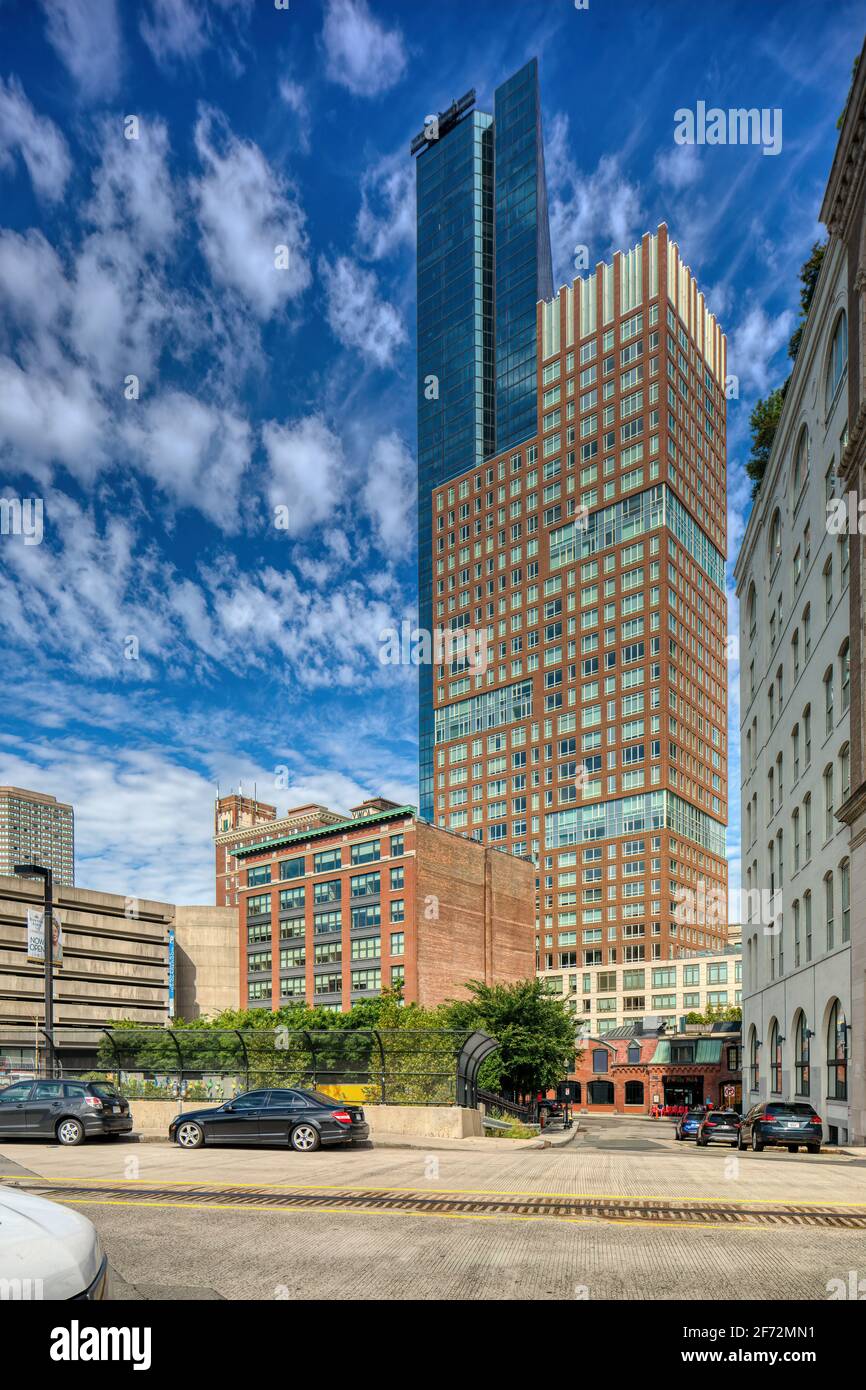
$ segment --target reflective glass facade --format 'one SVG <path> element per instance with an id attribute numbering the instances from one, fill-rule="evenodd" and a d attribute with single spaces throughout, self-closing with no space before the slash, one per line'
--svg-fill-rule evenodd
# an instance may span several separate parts
<path id="1" fill-rule="evenodd" d="M 495 91 L 493 115 L 470 109 L 421 146 L 416 162 L 417 218 L 417 371 L 419 562 L 419 625 L 432 631 L 432 489 L 533 433 L 536 427 L 536 303 L 552 294 L 551 258 L 542 144 L 537 62 L 533 60 Z M 419 668 L 419 805 L 422 818 L 433 818 L 433 692 L 431 667 L 423 662 Z"/>
<path id="2" fill-rule="evenodd" d="M 533 435 L 537 427 L 536 392 L 536 308 L 538 300 L 553 298 L 553 280 L 542 135 L 537 60 L 533 60 L 496 90 L 494 108 L 495 156 L 495 200 L 496 452 L 501 452 Z"/>

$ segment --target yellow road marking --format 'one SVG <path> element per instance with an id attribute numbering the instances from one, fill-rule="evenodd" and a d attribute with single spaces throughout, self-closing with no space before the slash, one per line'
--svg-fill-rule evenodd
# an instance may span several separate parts
<path id="1" fill-rule="evenodd" d="M 684 1197 L 656 1194 L 567 1193 L 521 1189 L 504 1189 L 421 1187 L 372 1187 L 343 1184 L 313 1184 L 279 1183 L 204 1182 L 139 1178 L 114 1181 L 108 1178 L 41 1178 L 13 1184 L 20 1186 L 48 1185 L 53 1183 L 71 1186 L 82 1186 L 93 1184 L 115 1188 L 128 1186 L 132 1192 L 137 1184 L 147 1186 L 195 1188 L 213 1190 L 235 1189 L 269 1191 L 314 1192 L 354 1192 L 373 1195 L 411 1194 L 426 1197 L 441 1195 L 480 1195 L 513 1198 L 600 1201 L 646 1201 L 703 1205 L 725 1205 L 745 1208 L 773 1203 L 781 1207 L 822 1207 L 834 1210 L 866 1208 L 866 1202 L 852 1202 L 836 1203 L 814 1199 L 787 1201 L 769 1195 L 760 1198 L 738 1199 L 723 1197 Z"/>

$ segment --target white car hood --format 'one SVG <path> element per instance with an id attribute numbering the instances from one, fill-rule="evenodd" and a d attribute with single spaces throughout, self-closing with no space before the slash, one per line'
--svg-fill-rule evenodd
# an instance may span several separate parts
<path id="1" fill-rule="evenodd" d="M 96 1278 L 102 1259 L 102 1252 L 95 1229 L 88 1219 L 69 1208 L 37 1196 L 7 1187 L 0 1183 L 0 1280 L 41 1281 L 41 1285 L 31 1283 L 29 1295 L 25 1284 L 23 1297 L 64 1300 L 80 1295 Z M 21 1293 L 12 1292 L 11 1297 L 22 1297 Z"/>

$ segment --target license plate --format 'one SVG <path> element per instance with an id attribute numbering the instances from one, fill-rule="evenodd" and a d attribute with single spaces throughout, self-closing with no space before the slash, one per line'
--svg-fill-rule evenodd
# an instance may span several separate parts
<path id="1" fill-rule="evenodd" d="M 110 1113 L 120 1113 L 120 1107 L 117 1105 L 113 1105 L 109 1107 Z"/>

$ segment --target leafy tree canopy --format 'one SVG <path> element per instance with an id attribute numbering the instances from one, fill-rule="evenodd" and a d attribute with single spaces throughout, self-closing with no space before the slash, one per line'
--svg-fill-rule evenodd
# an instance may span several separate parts
<path id="1" fill-rule="evenodd" d="M 529 1095 L 555 1087 L 573 1068 L 576 1054 L 575 1023 L 562 1000 L 548 994 L 543 981 L 534 978 L 512 984 L 489 986 L 477 981 L 467 982 L 470 1000 L 452 1000 L 445 1010 L 450 1026 L 482 1029 L 498 1040 L 501 1047 L 482 1064 L 479 1080 L 482 1088 L 505 1093 Z"/>
<path id="2" fill-rule="evenodd" d="M 757 401 L 750 416 L 751 440 L 751 451 L 746 466 L 746 471 L 753 483 L 751 496 L 756 497 L 768 464 L 784 401 L 786 382 L 784 386 L 775 390 L 768 396 Z"/>

